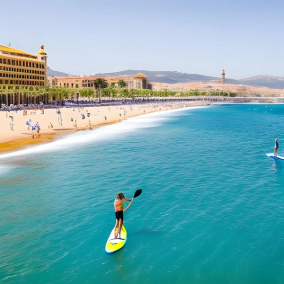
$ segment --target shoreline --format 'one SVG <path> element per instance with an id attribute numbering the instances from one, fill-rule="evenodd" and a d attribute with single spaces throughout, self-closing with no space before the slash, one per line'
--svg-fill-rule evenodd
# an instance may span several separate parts
<path id="1" fill-rule="evenodd" d="M 69 134 L 77 132 L 86 131 L 121 122 L 130 118 L 147 114 L 180 109 L 202 106 L 206 106 L 211 105 L 207 102 L 175 103 L 151 103 L 143 105 L 110 106 L 75 108 L 62 108 L 55 110 L 45 110 L 43 115 L 41 110 L 33 111 L 29 111 L 30 114 L 23 116 L 23 112 L 12 113 L 5 112 L 0 114 L 0 121 L 3 121 L 2 117 L 6 116 L 6 124 L 0 126 L 0 130 L 3 134 L 0 139 L 0 153 L 5 154 L 32 146 L 50 143 L 64 137 Z M 25 123 L 30 119 L 40 123 L 41 129 L 38 134 L 34 130 L 34 138 L 32 138 L 32 130 Z M 13 130 L 11 130 L 11 123 L 13 123 Z"/>

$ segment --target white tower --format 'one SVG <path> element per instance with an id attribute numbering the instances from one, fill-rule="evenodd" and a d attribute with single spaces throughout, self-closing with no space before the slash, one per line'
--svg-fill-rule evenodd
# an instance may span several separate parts
<path id="1" fill-rule="evenodd" d="M 222 74 L 221 72 L 222 77 L 221 82 L 223 84 L 225 84 L 225 71 L 223 70 Z"/>
<path id="2" fill-rule="evenodd" d="M 44 74 L 44 86 L 48 85 L 47 84 L 47 57 L 48 57 L 44 49 L 44 45 L 41 45 L 41 49 L 38 53 L 38 59 L 43 61 L 44 65 L 44 70 L 43 68 Z"/>

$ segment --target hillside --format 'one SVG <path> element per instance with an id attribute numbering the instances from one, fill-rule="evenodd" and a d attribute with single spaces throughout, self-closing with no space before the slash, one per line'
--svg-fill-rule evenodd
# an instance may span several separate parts
<path id="1" fill-rule="evenodd" d="M 62 72 L 53 70 L 49 68 L 47 70 L 47 76 L 62 77 L 71 76 L 73 76 L 67 73 Z"/>
<path id="2" fill-rule="evenodd" d="M 183 73 L 175 71 L 157 71 L 137 70 L 127 70 L 123 71 L 110 73 L 99 73 L 94 75 L 97 76 L 106 77 L 110 76 L 112 77 L 125 75 L 132 76 L 136 75 L 137 73 L 141 73 L 147 77 L 150 82 L 167 83 L 173 84 L 178 83 L 204 82 L 208 82 L 212 80 L 219 80 L 222 78 L 215 77 L 196 74 L 191 74 Z M 237 84 L 239 83 L 235 80 L 231 79 L 226 79 L 226 82 L 233 84 Z"/>
<path id="3" fill-rule="evenodd" d="M 280 77 L 264 75 L 258 75 L 260 76 L 255 76 L 239 80 L 240 83 L 246 85 L 260 87 L 267 87 L 275 89 L 284 89 L 284 77 Z"/>
<path id="4" fill-rule="evenodd" d="M 138 73 L 142 73 L 147 77 L 150 82 L 165 83 L 169 84 L 186 83 L 200 82 L 207 83 L 213 80 L 220 80 L 221 78 L 196 74 L 191 74 L 174 71 L 158 71 L 136 70 L 126 70 L 122 71 L 109 73 L 98 73 L 92 76 L 101 77 L 113 77 L 126 75 L 127 76 L 133 76 Z M 284 77 L 280 77 L 264 75 L 259 75 L 257 76 L 250 77 L 239 80 L 237 80 L 226 78 L 226 83 L 229 84 L 245 85 L 257 87 L 266 87 L 274 89 L 284 89 Z M 56 71 L 51 69 L 47 69 L 47 75 L 50 76 L 60 77 L 69 76 L 74 76 L 67 73 Z"/>

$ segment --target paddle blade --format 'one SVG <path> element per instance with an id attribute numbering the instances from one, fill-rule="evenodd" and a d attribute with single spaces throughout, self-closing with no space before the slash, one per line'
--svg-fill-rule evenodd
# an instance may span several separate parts
<path id="1" fill-rule="evenodd" d="M 137 189 L 133 197 L 134 198 L 138 197 L 142 192 L 142 189 L 138 189 L 138 191 Z"/>

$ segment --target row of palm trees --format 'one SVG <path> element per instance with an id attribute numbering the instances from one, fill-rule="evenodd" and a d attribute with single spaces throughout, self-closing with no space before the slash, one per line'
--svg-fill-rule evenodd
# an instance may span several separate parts
<path id="1" fill-rule="evenodd" d="M 31 103 L 33 104 L 37 103 L 38 104 L 41 102 L 45 104 L 56 101 L 62 103 L 64 100 L 69 99 L 74 100 L 76 95 L 78 101 L 79 96 L 85 98 L 97 97 L 97 96 L 101 99 L 103 89 L 108 87 L 107 80 L 99 78 L 95 80 L 96 94 L 94 89 L 78 89 L 61 87 L 48 87 L 32 86 L 10 85 L 0 85 L 0 105 L 3 104 L 9 105 L 12 104 L 27 104 Z"/>
<path id="2" fill-rule="evenodd" d="M 69 99 L 73 101 L 76 100 L 78 101 L 79 97 L 89 99 L 93 98 L 112 97 L 133 98 L 137 96 L 154 96 L 158 97 L 181 96 L 229 96 L 234 97 L 237 93 L 227 92 L 217 90 L 205 91 L 202 92 L 198 90 L 190 90 L 187 92 L 176 92 L 166 89 L 158 91 L 148 90 L 139 90 L 134 89 L 128 90 L 124 80 L 118 80 L 120 82 L 108 84 L 106 80 L 102 78 L 99 78 L 94 81 L 95 85 L 95 88 L 84 88 L 80 89 L 76 88 L 54 87 L 22 86 L 0 85 L 0 103 L 11 104 L 41 103 L 47 104 L 55 101 L 61 103 L 65 100 Z"/>

